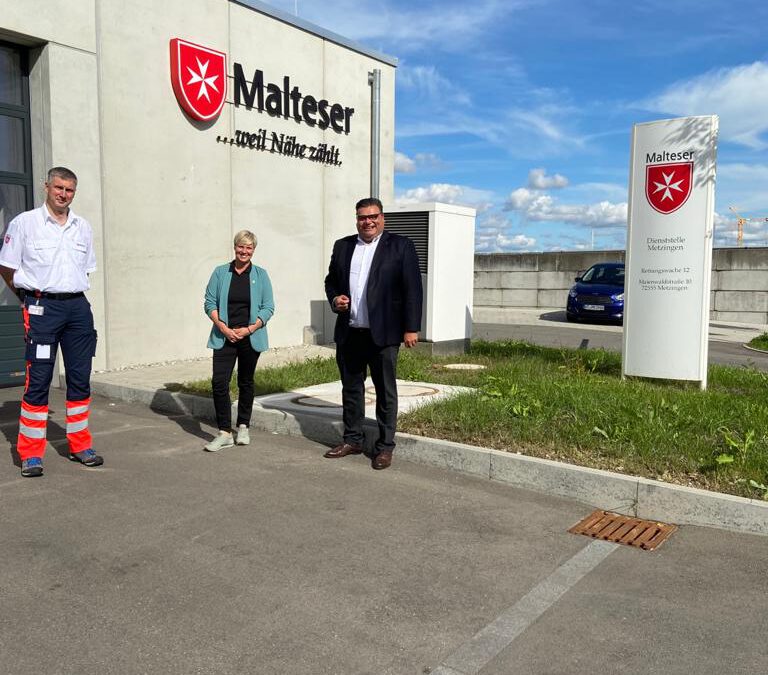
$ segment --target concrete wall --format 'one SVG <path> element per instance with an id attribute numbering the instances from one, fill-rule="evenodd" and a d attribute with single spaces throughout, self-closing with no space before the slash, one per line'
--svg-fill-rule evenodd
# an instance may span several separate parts
<path id="1" fill-rule="evenodd" d="M 233 3 L 211 0 L 196 3 L 194 12 L 186 0 L 135 0 L 131 2 L 102 2 L 100 47 L 105 201 L 105 220 L 108 225 L 108 297 L 109 366 L 205 355 L 209 321 L 202 311 L 203 290 L 214 266 L 232 259 L 232 235 L 243 228 L 256 232 L 259 242 L 253 260 L 269 271 L 275 293 L 276 313 L 268 328 L 272 347 L 301 344 L 304 327 L 313 323 L 312 304 L 323 300 L 323 279 L 334 239 L 354 231 L 354 202 L 369 193 L 370 139 L 370 91 L 367 72 L 378 66 L 384 70 L 383 166 L 393 165 L 394 69 L 263 14 Z M 234 61 L 241 63 L 248 79 L 258 67 L 268 81 L 280 82 L 285 74 L 304 92 L 355 108 L 350 134 L 340 134 L 228 104 L 217 121 L 209 126 L 192 123 L 181 111 L 169 87 L 168 40 L 174 36 L 227 51 L 230 73 Z M 339 146 L 343 165 L 338 167 L 216 143 L 217 135 L 232 137 L 236 128 L 254 133 L 260 129 L 294 135 L 309 146 L 322 142 Z M 384 175 L 382 198 L 390 201 L 394 189 L 391 170 Z M 136 340 L 136 319 L 149 328 L 144 340 Z M 133 60 L 136 53 L 144 54 L 145 66 L 137 68 Z M 228 102 L 234 99 L 233 82 L 230 78 Z"/>
<path id="2" fill-rule="evenodd" d="M 96 47 L 96 25 L 95 0 L 0 0 L 0 36 L 9 41 L 27 45 L 40 44 L 44 42 L 52 42 L 94 54 Z"/>
<path id="3" fill-rule="evenodd" d="M 749 248 L 747 249 L 715 249 L 713 257 L 713 266 L 711 310 L 712 318 L 728 321 L 768 324 L 768 248 Z"/>
<path id="4" fill-rule="evenodd" d="M 33 178 L 38 190 L 34 198 L 38 206 L 44 201 L 43 185 L 47 169 L 58 164 L 72 168 L 79 177 L 78 192 L 72 206 L 75 212 L 87 218 L 92 225 L 99 269 L 91 277 L 92 290 L 88 294 L 93 307 L 95 324 L 99 337 L 99 349 L 94 364 L 95 369 L 106 366 L 104 266 L 102 262 L 104 242 L 103 233 L 99 108 L 98 90 L 97 23 L 94 0 L 1 0 L 0 5 L 0 38 L 30 48 L 30 93 Z M 10 291 L 4 291 L 4 303 L 10 296 Z"/>
<path id="5" fill-rule="evenodd" d="M 100 337 L 95 369 L 114 368 L 128 365 L 205 356 L 210 322 L 202 310 L 204 288 L 214 267 L 232 259 L 232 235 L 240 229 L 254 230 L 259 241 L 253 261 L 268 270 L 275 291 L 276 313 L 268 329 L 272 346 L 300 345 L 307 325 L 321 326 L 324 310 L 323 280 L 334 239 L 355 231 L 354 202 L 370 194 L 371 96 L 367 73 L 375 68 L 382 70 L 381 198 L 387 204 L 394 200 L 394 66 L 317 34 L 227 0 L 131 0 L 0 0 L 0 37 L 34 49 L 31 80 L 33 171 L 42 188 L 45 170 L 54 163 L 71 167 L 80 178 L 74 209 L 93 224 L 99 265 L 89 291 Z M 169 41 L 175 36 L 228 53 L 228 74 L 237 60 L 250 80 L 255 69 L 263 70 L 265 81 L 281 83 L 285 75 L 305 93 L 356 109 L 348 135 L 234 106 L 233 79 L 229 77 L 227 103 L 217 121 L 207 124 L 190 121 L 178 105 L 171 87 Z M 342 163 L 337 167 L 216 142 L 217 136 L 233 137 L 235 129 L 296 135 L 300 143 L 337 145 Z"/>
<path id="6" fill-rule="evenodd" d="M 624 261 L 624 251 L 591 251 L 586 252 L 523 253 L 519 254 L 479 254 L 475 256 L 474 292 L 475 321 L 495 323 L 507 321 L 516 308 L 556 308 L 564 310 L 568 291 L 577 273 L 598 262 Z M 768 249 L 763 248 L 714 249 L 711 285 L 711 304 L 710 319 L 717 320 L 761 324 L 768 324 Z"/>

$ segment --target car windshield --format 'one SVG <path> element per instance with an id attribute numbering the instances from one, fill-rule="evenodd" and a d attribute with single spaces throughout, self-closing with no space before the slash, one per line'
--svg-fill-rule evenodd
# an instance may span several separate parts
<path id="1" fill-rule="evenodd" d="M 624 286 L 624 279 L 625 271 L 624 267 L 596 265 L 588 270 L 583 276 L 581 281 L 585 283 L 598 283 L 615 285 L 620 286 Z"/>

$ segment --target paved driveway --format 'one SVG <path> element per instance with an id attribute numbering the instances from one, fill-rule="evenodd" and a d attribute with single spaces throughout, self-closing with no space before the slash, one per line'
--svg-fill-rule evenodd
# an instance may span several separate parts
<path id="1" fill-rule="evenodd" d="M 532 313 L 520 311 L 518 323 L 514 319 L 509 323 L 474 323 L 472 335 L 474 339 L 491 340 L 522 340 L 543 346 L 577 348 L 599 348 L 622 352 L 622 326 L 581 323 L 571 324 L 566 322 L 564 311 L 543 311 L 540 317 L 532 318 Z M 728 324 L 713 321 L 710 325 L 710 337 L 708 351 L 708 362 L 716 364 L 752 367 L 768 371 L 768 354 L 747 349 L 743 345 L 760 332 L 757 326 L 751 327 L 744 324 Z"/>
<path id="2" fill-rule="evenodd" d="M 15 442 L 19 390 L 0 390 L 0 426 L 7 441 L 0 468 L 1 541 L 0 546 L 0 672 L 10 675 L 140 673 L 412 674 L 433 673 L 531 674 L 618 673 L 708 674 L 765 672 L 768 667 L 766 538 L 684 526 L 655 553 L 608 545 L 566 533 L 567 528 L 591 511 L 588 506 L 396 460 L 391 470 L 376 473 L 361 456 L 324 461 L 321 445 L 301 439 L 254 432 L 252 445 L 211 455 L 200 451 L 213 429 L 188 417 L 167 417 L 144 406 L 95 398 L 92 425 L 107 464 L 90 471 L 65 459 L 63 397 L 56 391 L 44 478 L 22 480 L 10 442 Z"/>

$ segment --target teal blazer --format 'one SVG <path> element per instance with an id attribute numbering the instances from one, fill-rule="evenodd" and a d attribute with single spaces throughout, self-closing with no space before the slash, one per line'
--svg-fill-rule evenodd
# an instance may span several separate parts
<path id="1" fill-rule="evenodd" d="M 264 325 L 250 335 L 250 341 L 254 351 L 261 352 L 268 350 L 268 341 L 266 325 L 274 312 L 274 303 L 272 287 L 267 272 L 262 268 L 252 264 L 250 272 L 251 287 L 249 324 L 254 324 L 259 317 Z M 213 310 L 217 310 L 220 320 L 228 324 L 228 296 L 232 275 L 230 268 L 231 262 L 215 267 L 205 291 L 204 310 L 209 319 Z M 213 349 L 221 349 L 225 343 L 224 334 L 213 324 L 207 346 Z"/>

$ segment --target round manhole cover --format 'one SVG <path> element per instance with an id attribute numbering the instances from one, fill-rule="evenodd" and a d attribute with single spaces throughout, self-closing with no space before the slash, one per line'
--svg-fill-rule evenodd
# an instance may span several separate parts
<path id="1" fill-rule="evenodd" d="M 341 393 L 334 393 L 325 395 L 315 396 L 308 395 L 295 398 L 291 401 L 295 404 L 303 406 L 319 408 L 341 408 L 342 404 Z M 365 397 L 365 405 L 371 405 L 376 401 L 369 397 Z"/>
<path id="2" fill-rule="evenodd" d="M 398 398 L 425 396 L 431 396 L 439 393 L 439 390 L 433 387 L 415 384 L 398 384 Z M 366 390 L 367 393 L 375 396 L 375 389 L 369 386 Z"/>
<path id="3" fill-rule="evenodd" d="M 486 369 L 485 365 L 470 363 L 453 363 L 451 364 L 445 364 L 443 368 L 451 370 L 468 370 L 473 371 Z"/>

